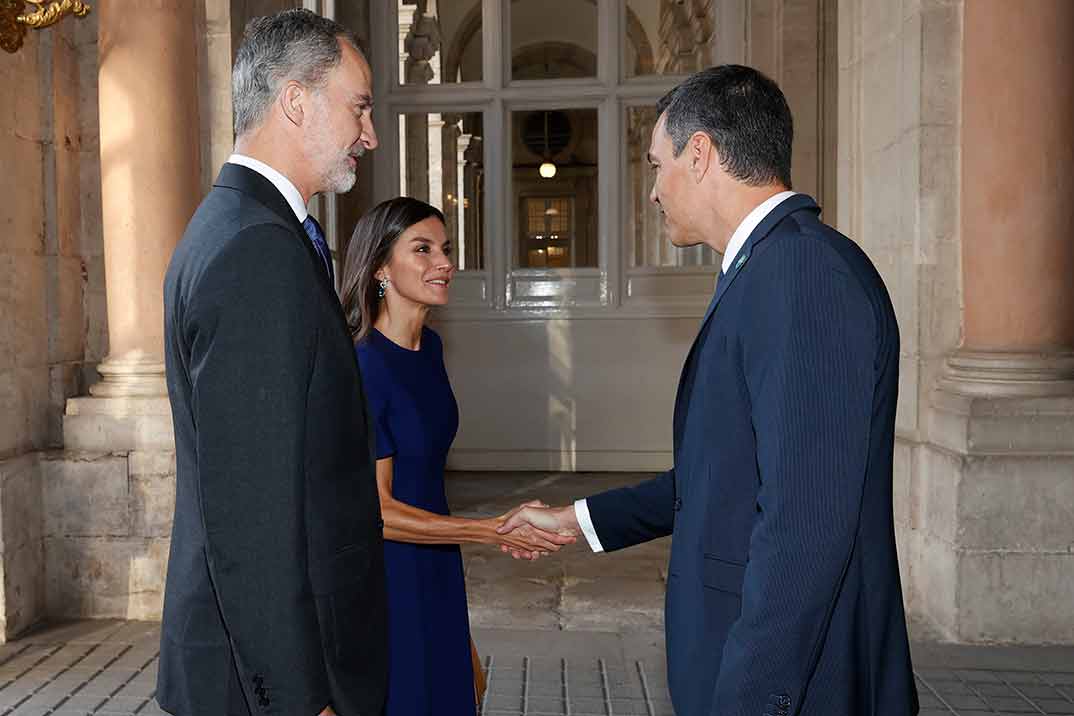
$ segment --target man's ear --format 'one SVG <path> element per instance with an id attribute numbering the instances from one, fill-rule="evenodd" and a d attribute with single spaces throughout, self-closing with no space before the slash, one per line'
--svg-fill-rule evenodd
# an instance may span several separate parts
<path id="1" fill-rule="evenodd" d="M 705 132 L 697 131 L 690 137 L 686 149 L 690 153 L 691 171 L 697 183 L 701 182 L 711 167 L 711 163 L 716 160 L 715 147 L 710 137 Z"/>
<path id="2" fill-rule="evenodd" d="M 309 97 L 307 91 L 301 84 L 293 81 L 288 81 L 280 95 L 279 101 L 284 114 L 292 124 L 299 126 L 303 125 L 307 101 Z"/>

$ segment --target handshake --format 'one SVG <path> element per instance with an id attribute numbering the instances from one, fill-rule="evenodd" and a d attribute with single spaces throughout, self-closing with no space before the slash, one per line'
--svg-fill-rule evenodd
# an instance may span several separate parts
<path id="1" fill-rule="evenodd" d="M 553 509 L 537 499 L 526 503 L 494 519 L 496 538 L 502 552 L 511 554 L 512 558 L 535 560 L 542 556 L 558 551 L 563 545 L 574 543 L 581 532 L 573 505 Z"/>

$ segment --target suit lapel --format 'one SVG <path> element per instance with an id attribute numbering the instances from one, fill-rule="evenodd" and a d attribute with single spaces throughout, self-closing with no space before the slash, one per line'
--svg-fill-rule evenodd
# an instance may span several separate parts
<path id="1" fill-rule="evenodd" d="M 783 219 L 794 212 L 805 209 L 819 212 L 819 208 L 809 196 L 802 194 L 796 194 L 779 203 L 756 227 L 736 257 L 730 269 L 717 283 L 714 295 L 707 309 L 683 367 L 677 391 L 673 422 L 673 449 L 676 460 L 681 440 L 690 401 L 690 395 L 693 391 L 693 363 L 703 344 L 708 324 L 717 307 L 737 277 L 745 271 L 752 253 L 757 245 L 762 242 Z"/>
<path id="2" fill-rule="evenodd" d="M 286 222 L 303 246 L 318 275 L 321 279 L 320 284 L 329 294 L 338 316 L 346 328 L 346 321 L 340 302 L 330 278 L 325 270 L 324 263 L 302 225 L 298 220 L 290 205 L 273 183 L 257 172 L 244 166 L 225 162 L 220 172 L 214 186 L 232 189 L 247 195 L 261 203 Z"/>
<path id="3" fill-rule="evenodd" d="M 318 270 L 318 274 L 324 277 L 324 282 L 335 296 L 335 290 L 324 268 L 324 263 L 302 225 L 298 220 L 289 203 L 270 181 L 259 173 L 241 165 L 225 163 L 214 186 L 229 188 L 239 191 L 257 200 L 286 222 L 301 241 L 308 255 Z"/>
<path id="4" fill-rule="evenodd" d="M 715 294 L 702 321 L 702 327 L 706 324 L 737 276 L 743 272 L 756 245 L 762 242 L 784 218 L 798 210 L 805 209 L 820 210 L 809 196 L 802 194 L 797 194 L 784 200 L 765 216 L 751 234 L 737 256 L 731 268 L 718 283 Z"/>
<path id="5" fill-rule="evenodd" d="M 264 205 L 288 223 L 296 234 L 305 237 L 305 232 L 286 199 L 266 177 L 247 167 L 231 163 L 225 163 L 222 167 L 214 186 L 233 189 L 252 197 Z"/>

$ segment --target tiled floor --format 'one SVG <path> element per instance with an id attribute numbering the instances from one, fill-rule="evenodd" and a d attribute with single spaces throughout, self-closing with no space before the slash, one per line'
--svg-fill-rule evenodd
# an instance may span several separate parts
<path id="1" fill-rule="evenodd" d="M 919 692 L 923 714 L 934 716 L 941 714 L 958 714 L 962 716 L 975 716 L 987 714 L 1074 714 L 1074 668 L 1068 672 L 1048 671 L 1001 671 L 978 669 L 919 668 L 917 672 Z"/>
<path id="2" fill-rule="evenodd" d="M 162 714 L 152 697 L 155 686 L 159 631 L 156 624 L 112 622 L 83 622 L 52 629 L 0 647 L 0 715 L 37 716 L 52 714 L 67 716 L 90 714 Z"/>
<path id="3" fill-rule="evenodd" d="M 657 633 L 615 634 L 604 632 L 523 631 L 479 628 L 475 634 L 490 683 L 480 712 L 485 716 L 673 716 Z M 153 698 L 159 632 L 156 624 L 99 621 L 62 624 L 0 648 L 0 716 L 156 715 L 162 713 Z M 1022 714 L 1074 714 L 1074 650 L 1068 649 L 1019 650 L 994 647 L 917 646 L 915 658 L 923 716 L 972 716 Z"/>

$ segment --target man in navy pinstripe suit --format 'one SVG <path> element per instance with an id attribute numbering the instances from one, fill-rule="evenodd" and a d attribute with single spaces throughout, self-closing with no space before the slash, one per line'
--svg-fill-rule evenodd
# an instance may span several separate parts
<path id="1" fill-rule="evenodd" d="M 820 221 L 814 200 L 790 191 L 792 120 L 785 98 L 776 85 L 753 68 L 722 65 L 694 75 L 661 100 L 649 154 L 656 176 L 651 198 L 663 210 L 668 238 L 678 247 L 707 244 L 724 256 L 717 288 L 682 372 L 674 412 L 674 467 L 638 486 L 604 492 L 559 509 L 525 508 L 502 527 L 506 530 L 521 522 L 584 534 L 594 552 L 610 551 L 673 534 L 666 598 L 666 628 L 669 688 L 678 716 L 908 716 L 918 712 L 903 606 L 892 515 L 892 469 L 900 339 L 893 309 L 880 275 L 857 245 Z"/>

